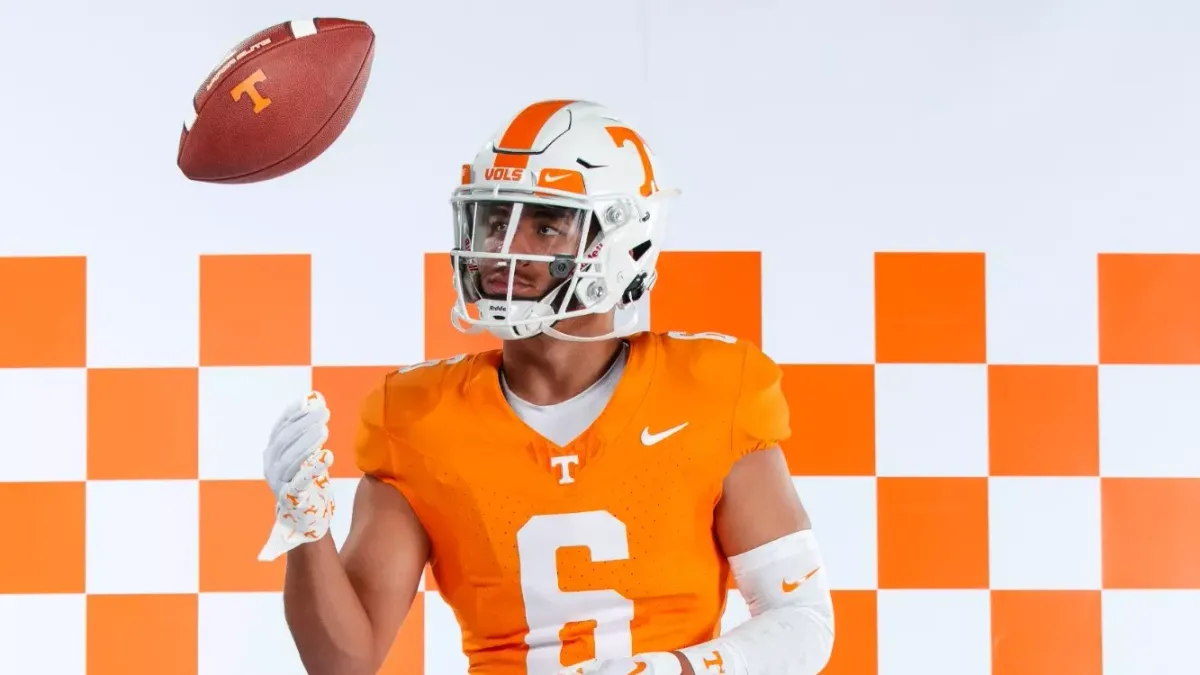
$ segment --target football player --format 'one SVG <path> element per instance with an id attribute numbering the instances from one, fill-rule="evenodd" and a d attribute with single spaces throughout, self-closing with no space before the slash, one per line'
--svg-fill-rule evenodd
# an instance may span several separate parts
<path id="1" fill-rule="evenodd" d="M 278 498 L 275 527 L 261 559 L 287 554 L 285 615 L 305 668 L 313 675 L 376 673 L 409 609 L 427 562 L 462 631 L 462 645 L 473 675 L 700 675 L 815 675 L 829 660 L 834 636 L 833 609 L 822 555 L 778 444 L 791 433 L 778 367 L 754 345 L 726 335 L 638 332 L 636 315 L 618 323 L 616 313 L 651 291 L 673 191 L 659 189 L 655 154 L 639 134 L 599 104 L 566 100 L 537 102 L 521 111 L 465 167 L 453 200 L 455 248 L 450 253 L 457 299 L 450 319 L 463 331 L 487 330 L 504 341 L 500 350 L 404 367 L 385 376 L 363 405 L 354 456 L 364 475 L 357 490 L 349 534 L 341 553 L 327 534 L 333 506 L 326 479 L 333 454 L 324 445 L 330 412 L 317 392 L 283 412 L 265 451 L 265 476 Z M 730 572 L 753 617 L 724 635 L 719 632 Z"/>

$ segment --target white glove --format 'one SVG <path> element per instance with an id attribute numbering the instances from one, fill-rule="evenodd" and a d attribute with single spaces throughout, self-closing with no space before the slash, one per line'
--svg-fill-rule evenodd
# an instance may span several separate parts
<path id="1" fill-rule="evenodd" d="M 681 675 L 682 667 L 676 655 L 669 652 L 649 652 L 630 657 L 602 660 L 591 660 L 561 669 L 556 675 L 633 675 Z"/>
<path id="2" fill-rule="evenodd" d="M 288 406 L 274 425 L 263 457 L 264 475 L 277 501 L 275 522 L 269 537 L 258 557 L 259 561 L 270 561 L 304 543 L 319 540 L 327 534 L 335 505 L 329 482 L 328 471 L 334 460 L 333 453 L 323 447 L 329 433 L 328 424 L 330 413 L 320 392 L 312 392 L 302 400 Z"/>

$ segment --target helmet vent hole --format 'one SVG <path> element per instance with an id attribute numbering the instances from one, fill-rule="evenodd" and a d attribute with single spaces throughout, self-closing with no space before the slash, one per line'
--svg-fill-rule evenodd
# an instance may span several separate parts
<path id="1" fill-rule="evenodd" d="M 651 247 L 651 241 L 648 240 L 635 247 L 630 251 L 632 258 L 636 261 L 641 259 Z"/>

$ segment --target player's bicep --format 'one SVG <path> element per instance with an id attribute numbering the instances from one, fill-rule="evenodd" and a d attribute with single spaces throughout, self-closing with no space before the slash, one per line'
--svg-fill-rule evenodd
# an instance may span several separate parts
<path id="1" fill-rule="evenodd" d="M 794 487 L 786 460 L 781 449 L 774 447 L 747 454 L 735 463 L 724 481 L 722 493 L 714 514 L 714 525 L 718 541 L 727 557 L 735 556 L 792 533 L 811 528 L 811 522 Z"/>
<path id="2" fill-rule="evenodd" d="M 344 568 L 371 623 L 378 657 L 381 662 L 406 616 L 417 591 L 422 573 L 429 556 L 429 539 L 418 518 L 408 502 L 395 487 L 367 475 L 360 481 L 354 501 L 351 527 L 341 553 Z"/>

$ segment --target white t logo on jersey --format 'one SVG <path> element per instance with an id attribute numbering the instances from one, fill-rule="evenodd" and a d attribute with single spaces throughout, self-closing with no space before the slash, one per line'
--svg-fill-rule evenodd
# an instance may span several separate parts
<path id="1" fill-rule="evenodd" d="M 572 467 L 578 464 L 578 455 L 564 455 L 549 458 L 551 466 L 559 468 L 559 484 L 568 484 L 574 482 Z"/>

